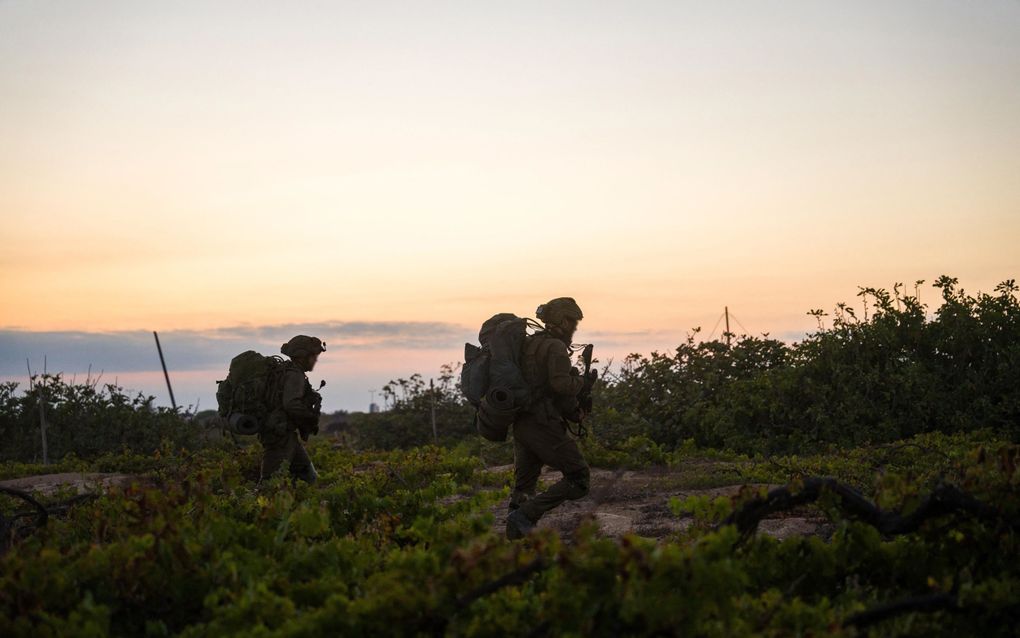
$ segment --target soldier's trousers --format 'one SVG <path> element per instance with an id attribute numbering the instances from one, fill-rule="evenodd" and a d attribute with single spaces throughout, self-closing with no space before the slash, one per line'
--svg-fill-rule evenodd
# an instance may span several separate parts
<path id="1" fill-rule="evenodd" d="M 569 435 L 564 422 L 541 420 L 528 415 L 514 423 L 513 430 L 515 457 L 515 482 L 510 504 L 511 509 L 519 508 L 532 522 L 536 522 L 547 512 L 565 501 L 584 497 L 589 491 L 590 470 L 576 443 Z M 542 493 L 535 495 L 538 480 L 543 466 L 549 466 L 562 473 L 562 479 Z"/>
<path id="2" fill-rule="evenodd" d="M 262 461 L 261 478 L 266 479 L 279 470 L 285 461 L 289 463 L 288 469 L 290 476 L 313 484 L 317 478 L 317 474 L 309 456 L 299 440 L 297 432 L 293 430 L 283 438 L 273 441 L 263 441 L 264 452 Z"/>

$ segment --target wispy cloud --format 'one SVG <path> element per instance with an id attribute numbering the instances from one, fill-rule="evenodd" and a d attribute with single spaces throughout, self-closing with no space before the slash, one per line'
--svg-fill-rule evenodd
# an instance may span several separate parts
<path id="1" fill-rule="evenodd" d="M 255 326 L 242 325 L 205 330 L 172 330 L 159 333 L 167 363 L 175 370 L 197 370 L 221 367 L 234 355 L 246 349 L 254 349 L 267 354 L 278 353 L 281 345 L 295 334 L 310 334 L 327 342 L 327 348 L 366 350 L 392 348 L 420 350 L 454 348 L 473 338 L 473 330 L 456 324 L 437 322 L 343 322 L 336 321 Z M 26 358 L 38 362 L 45 354 L 50 371 L 80 371 L 89 368 L 128 372 L 153 370 L 159 366 L 152 332 L 138 330 L 110 332 L 57 331 L 38 332 L 0 328 L 0 375 L 24 374 Z"/>

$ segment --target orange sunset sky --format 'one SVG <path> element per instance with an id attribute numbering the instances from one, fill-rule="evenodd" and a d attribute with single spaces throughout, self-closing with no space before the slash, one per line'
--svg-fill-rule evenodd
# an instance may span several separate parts
<path id="1" fill-rule="evenodd" d="M 168 403 L 150 331 L 162 334 L 179 403 L 208 406 L 231 355 L 251 346 L 269 353 L 295 330 L 320 335 L 331 345 L 313 376 L 326 378 L 326 407 L 363 409 L 384 381 L 455 362 L 483 319 L 500 310 L 529 315 L 550 296 L 574 295 L 587 313 L 578 339 L 595 341 L 602 360 L 674 346 L 695 326 L 709 334 L 726 304 L 749 332 L 797 340 L 816 325 L 806 311 L 856 300 L 857 288 L 923 280 L 922 301 L 936 302 L 929 282 L 948 273 L 973 293 L 1020 274 L 1020 6 L 1016 0 L 851 2 L 224 2 L 65 2 L 0 0 L 0 378 L 26 382 L 26 364 L 81 375 L 89 368 Z"/>

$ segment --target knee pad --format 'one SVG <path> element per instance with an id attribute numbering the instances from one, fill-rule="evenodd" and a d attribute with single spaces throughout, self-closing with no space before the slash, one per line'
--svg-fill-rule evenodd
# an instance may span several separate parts
<path id="1" fill-rule="evenodd" d="M 573 499 L 578 499 L 584 497 L 589 493 L 590 485 L 590 470 L 586 466 L 585 469 L 565 474 L 564 478 L 569 482 L 570 490 L 568 498 Z"/>

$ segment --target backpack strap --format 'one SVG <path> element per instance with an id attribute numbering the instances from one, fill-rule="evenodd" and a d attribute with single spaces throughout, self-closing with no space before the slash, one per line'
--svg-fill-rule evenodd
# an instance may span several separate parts
<path id="1" fill-rule="evenodd" d="M 548 354 L 552 344 L 553 337 L 544 332 L 539 332 L 530 336 L 525 344 L 522 369 L 525 378 L 532 390 L 533 402 L 537 402 L 547 396 L 546 387 L 547 383 L 546 374 L 542 369 L 543 364 L 547 364 Z"/>

